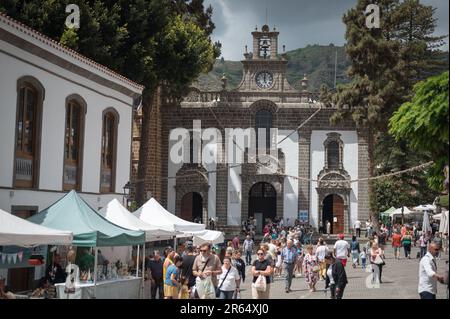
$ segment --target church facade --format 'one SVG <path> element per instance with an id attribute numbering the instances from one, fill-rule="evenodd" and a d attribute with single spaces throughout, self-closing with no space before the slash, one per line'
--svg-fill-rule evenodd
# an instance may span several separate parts
<path id="1" fill-rule="evenodd" d="M 300 90 L 294 89 L 288 81 L 286 75 L 287 60 L 285 54 L 278 52 L 278 32 L 264 24 L 261 30 L 255 29 L 253 35 L 253 53 L 244 53 L 242 81 L 236 89 L 228 89 L 225 74 L 222 80 L 222 91 L 205 92 L 195 89 L 180 103 L 167 102 L 161 99 L 157 103 L 159 109 L 151 126 L 152 136 L 158 140 L 152 165 L 160 160 L 161 164 L 152 171 L 156 176 L 148 194 L 155 197 L 171 212 L 187 220 L 201 220 L 205 223 L 211 218 L 215 219 L 219 228 L 229 233 L 238 231 L 243 221 L 252 215 L 256 218 L 260 227 L 266 218 L 284 218 L 285 224 L 293 224 L 296 219 L 306 222 L 318 230 L 330 221 L 333 233 L 349 232 L 355 220 L 367 220 L 369 215 L 368 182 L 365 178 L 369 177 L 367 132 L 358 129 L 352 121 L 348 120 L 335 125 L 330 125 L 330 118 L 336 110 L 331 107 L 327 108 L 319 101 L 318 94 L 309 92 L 306 74 L 302 81 Z M 268 154 L 265 161 L 250 161 L 255 158 L 254 154 Z M 180 130 L 188 135 L 188 142 L 181 142 Z M 220 138 L 210 138 L 213 131 L 218 132 Z M 237 156 L 228 156 L 233 148 Z M 174 159 L 181 155 L 186 160 L 182 161 Z M 180 142 L 186 147 L 179 151 Z M 135 152 L 134 169 L 138 158 Z M 239 145 L 239 140 L 249 143 Z M 253 142 L 256 150 L 250 147 Z"/>

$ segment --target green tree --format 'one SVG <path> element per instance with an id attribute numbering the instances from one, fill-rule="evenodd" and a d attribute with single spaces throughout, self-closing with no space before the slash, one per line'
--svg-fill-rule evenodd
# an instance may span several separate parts
<path id="1" fill-rule="evenodd" d="M 418 0 L 406 0 L 402 2 L 395 0 L 382 0 L 377 2 L 381 12 L 380 29 L 370 29 L 366 27 L 366 18 L 363 13 L 368 5 L 373 2 L 369 0 L 359 0 L 356 6 L 348 11 L 342 19 L 346 25 L 346 51 L 352 64 L 347 74 L 352 78 L 352 82 L 347 85 L 339 85 L 335 93 L 322 88 L 322 98 L 325 103 L 334 105 L 339 109 L 332 118 L 332 122 L 337 122 L 345 118 L 352 118 L 360 128 L 369 132 L 369 160 L 370 174 L 373 175 L 376 164 L 375 159 L 375 151 L 377 142 L 385 136 L 388 129 L 388 120 L 396 109 L 410 97 L 411 89 L 415 83 L 437 67 L 436 63 L 439 52 L 432 50 L 442 44 L 443 37 L 433 36 L 436 20 L 433 16 L 434 11 L 433 7 L 421 5 Z M 372 206 L 373 221 L 378 221 L 376 207 Z M 375 203 L 374 194 L 370 190 L 371 204 Z M 406 154 L 403 144 L 399 143 L 398 147 Z"/>
<path id="2" fill-rule="evenodd" d="M 442 190 L 444 177 L 443 170 L 448 161 L 449 155 L 449 128 L 448 124 L 449 116 L 449 74 L 448 71 L 436 76 L 432 77 L 415 85 L 413 90 L 414 94 L 412 100 L 403 104 L 394 114 L 389 122 L 390 132 L 396 139 L 403 139 L 408 141 L 408 144 L 413 150 L 421 152 L 425 151 L 430 153 L 435 163 L 430 171 L 428 180 L 430 187 L 438 191 Z"/>

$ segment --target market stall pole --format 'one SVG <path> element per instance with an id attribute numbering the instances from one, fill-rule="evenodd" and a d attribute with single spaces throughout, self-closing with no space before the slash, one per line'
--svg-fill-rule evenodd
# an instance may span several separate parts
<path id="1" fill-rule="evenodd" d="M 139 265 L 139 261 L 140 249 L 140 245 L 137 245 L 137 251 L 136 262 L 135 267 L 136 265 L 136 277 L 140 277 L 138 275 Z"/>
<path id="2" fill-rule="evenodd" d="M 97 264 L 98 260 L 98 247 L 95 247 L 94 264 L 94 294 L 93 299 L 96 299 L 96 295 L 97 277 L 97 272 L 98 268 Z"/>
<path id="3" fill-rule="evenodd" d="M 142 299 L 144 299 L 145 277 L 145 244 L 144 242 L 143 246 L 143 250 L 142 248 L 143 253 L 142 270 L 141 275 L 142 273 L 141 290 L 141 294 L 140 292 L 141 298 Z"/>

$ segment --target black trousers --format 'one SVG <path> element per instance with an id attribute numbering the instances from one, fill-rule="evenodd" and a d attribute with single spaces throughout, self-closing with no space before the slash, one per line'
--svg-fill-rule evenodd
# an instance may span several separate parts
<path id="1" fill-rule="evenodd" d="M 152 299 L 156 299 L 156 294 L 158 290 L 159 292 L 159 299 L 163 299 L 164 297 L 164 284 L 162 280 L 160 281 L 155 281 L 155 284 L 152 284 L 151 287 L 151 297 Z"/>
<path id="2" fill-rule="evenodd" d="M 331 299 L 342 299 L 345 288 L 346 287 L 341 288 L 339 292 L 340 293 L 336 293 L 336 285 L 331 283 L 330 288 Z"/>
<path id="3" fill-rule="evenodd" d="M 357 237 L 361 237 L 361 229 L 360 228 L 356 228 L 356 235 Z"/>
<path id="4" fill-rule="evenodd" d="M 423 299 L 436 299 L 436 295 L 433 294 L 429 292 L 424 291 L 420 293 L 420 298 Z"/>

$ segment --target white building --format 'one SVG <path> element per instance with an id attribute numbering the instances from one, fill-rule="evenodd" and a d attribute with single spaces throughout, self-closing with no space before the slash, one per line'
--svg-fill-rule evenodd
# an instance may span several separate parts
<path id="1" fill-rule="evenodd" d="M 131 160 L 132 120 L 133 107 L 139 104 L 143 87 L 37 32 L 5 15 L 0 12 L 0 208 L 25 218 L 47 207 L 59 199 L 68 191 L 75 188 L 91 207 L 98 209 L 114 198 L 122 201 L 123 186 L 130 180 Z"/>

